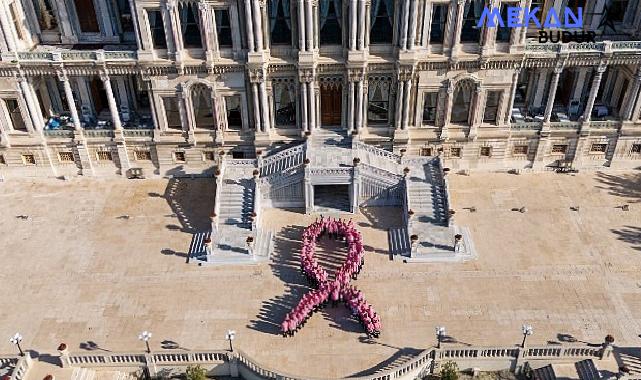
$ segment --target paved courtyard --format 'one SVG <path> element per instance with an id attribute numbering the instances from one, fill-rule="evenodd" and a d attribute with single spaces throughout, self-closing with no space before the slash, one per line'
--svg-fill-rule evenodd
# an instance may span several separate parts
<path id="1" fill-rule="evenodd" d="M 464 264 L 405 264 L 388 260 L 386 228 L 402 223 L 398 209 L 368 208 L 357 219 L 368 250 L 365 267 L 355 284 L 364 291 L 367 299 L 381 314 L 384 327 L 380 340 L 368 341 L 357 324 L 347 318 L 346 308 L 331 309 L 313 318 L 295 338 L 285 339 L 275 334 L 282 317 L 308 289 L 298 270 L 297 238 L 302 227 L 314 219 L 297 211 L 271 210 L 265 217 L 276 234 L 273 262 L 252 267 L 198 267 L 184 263 L 191 232 L 205 229 L 213 201 L 212 180 L 194 179 L 129 181 L 117 179 L 28 180 L 0 183 L 0 352 L 14 352 L 7 338 L 19 330 L 25 337 L 24 346 L 40 352 L 54 352 L 57 344 L 64 341 L 73 349 L 131 351 L 145 348 L 136 336 L 145 328 L 153 332 L 152 349 L 157 350 L 176 345 L 186 349 L 221 349 L 227 347 L 224 337 L 226 329 L 237 330 L 235 345 L 263 364 L 300 376 L 348 376 L 384 368 L 434 343 L 434 326 L 446 325 L 451 344 L 506 345 L 520 343 L 520 325 L 529 321 L 535 328 L 531 343 L 559 342 L 570 336 L 585 342 L 600 342 L 607 332 L 614 335 L 618 344 L 641 345 L 641 178 L 638 173 L 607 172 L 575 175 L 545 174 L 494 174 L 452 175 L 450 179 L 456 223 L 470 227 L 480 258 Z M 333 265 L 339 263 L 326 246 L 321 256 Z M 526 206 L 526 214 L 510 210 Z M 629 203 L 629 212 L 616 207 Z"/>

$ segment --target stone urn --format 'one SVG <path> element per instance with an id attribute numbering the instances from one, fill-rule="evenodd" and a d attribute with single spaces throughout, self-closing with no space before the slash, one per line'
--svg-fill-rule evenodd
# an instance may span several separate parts
<path id="1" fill-rule="evenodd" d="M 356 157 L 353 160 L 353 165 L 354 167 L 358 166 L 358 165 L 360 162 L 361 161 L 360 158 Z"/>

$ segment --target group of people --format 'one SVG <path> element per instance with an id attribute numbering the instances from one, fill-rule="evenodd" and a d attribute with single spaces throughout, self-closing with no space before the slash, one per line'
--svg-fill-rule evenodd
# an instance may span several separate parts
<path id="1" fill-rule="evenodd" d="M 354 226 L 352 220 L 346 221 L 339 218 L 334 219 L 322 217 L 304 229 L 302 236 L 301 265 L 301 271 L 316 290 L 305 294 L 297 306 L 287 315 L 281 326 L 283 336 L 293 336 L 295 332 L 302 328 L 313 313 L 324 307 L 331 301 L 333 307 L 339 302 L 345 302 L 353 315 L 357 317 L 370 337 L 379 337 L 381 326 L 380 318 L 371 306 L 364 299 L 361 291 L 349 285 L 350 279 L 356 279 L 364 264 L 364 251 L 361 234 Z M 348 253 L 345 261 L 336 273 L 335 278 L 330 281 L 329 276 L 325 269 L 320 266 L 315 257 L 315 250 L 320 238 L 325 236 L 337 240 L 344 240 L 348 247 Z"/>

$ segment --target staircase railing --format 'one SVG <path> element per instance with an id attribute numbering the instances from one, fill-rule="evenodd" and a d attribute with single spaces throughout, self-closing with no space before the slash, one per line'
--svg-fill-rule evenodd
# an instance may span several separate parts
<path id="1" fill-rule="evenodd" d="M 299 166 L 303 165 L 307 148 L 307 141 L 306 143 L 290 148 L 286 149 L 271 156 L 259 159 L 258 163 L 261 177 L 267 176 Z"/>
<path id="2" fill-rule="evenodd" d="M 377 157 L 381 157 L 385 159 L 389 160 L 394 163 L 399 164 L 401 163 L 401 156 L 390 151 L 357 141 L 353 140 L 352 143 L 352 148 L 358 151 L 363 151 L 373 155 Z"/>

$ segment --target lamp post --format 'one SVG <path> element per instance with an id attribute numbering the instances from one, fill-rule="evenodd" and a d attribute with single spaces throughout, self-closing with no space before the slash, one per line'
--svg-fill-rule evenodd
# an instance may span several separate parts
<path id="1" fill-rule="evenodd" d="M 236 332 L 233 330 L 228 330 L 225 337 L 229 342 L 230 351 L 233 352 L 233 345 L 232 341 L 236 338 L 235 337 Z"/>
<path id="2" fill-rule="evenodd" d="M 533 334 L 533 328 L 531 325 L 527 324 L 523 324 L 522 327 L 523 338 L 521 346 L 523 347 L 521 348 L 525 348 L 525 345 L 527 337 L 528 336 Z"/>
<path id="3" fill-rule="evenodd" d="M 146 330 L 139 334 L 139 340 L 144 341 L 146 345 L 147 353 L 148 353 L 152 352 L 150 350 L 149 341 L 152 336 L 152 333 Z"/>
<path id="4" fill-rule="evenodd" d="M 9 339 L 10 342 L 16 345 L 19 351 L 19 355 L 24 357 L 24 353 L 20 345 L 20 343 L 23 339 L 23 336 L 18 332 L 16 332 L 14 336 Z"/>
<path id="5" fill-rule="evenodd" d="M 435 330 L 436 331 L 437 343 L 437 349 L 440 349 L 441 347 L 441 342 L 444 335 L 446 331 L 445 327 L 441 326 L 437 326 Z"/>

